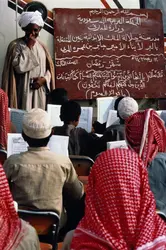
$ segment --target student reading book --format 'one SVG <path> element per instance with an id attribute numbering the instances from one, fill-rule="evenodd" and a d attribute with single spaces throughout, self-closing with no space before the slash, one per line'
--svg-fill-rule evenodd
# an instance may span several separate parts
<path id="1" fill-rule="evenodd" d="M 69 101 L 67 102 L 66 102 L 61 106 L 60 117 L 64 124 L 63 126 L 57 126 L 53 128 L 55 136 L 56 135 L 64 135 L 69 136 L 69 155 L 84 155 L 88 156 L 94 159 L 96 155 L 102 151 L 106 150 L 106 141 L 110 139 L 103 136 L 99 138 L 98 136 L 93 133 L 89 133 L 84 129 L 76 126 L 78 125 L 81 113 L 81 108 L 79 104 L 73 101 Z"/>

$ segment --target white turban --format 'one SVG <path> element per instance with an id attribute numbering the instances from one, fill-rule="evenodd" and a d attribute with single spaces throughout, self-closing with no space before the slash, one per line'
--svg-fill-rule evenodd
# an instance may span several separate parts
<path id="1" fill-rule="evenodd" d="M 43 110 L 38 108 L 39 109 L 33 109 L 26 113 L 25 114 L 23 120 L 23 130 L 24 134 L 31 138 L 38 139 L 42 139 L 48 137 L 51 133 L 52 129 L 51 122 L 49 116 L 47 112 Z"/>
<path id="2" fill-rule="evenodd" d="M 138 112 L 138 106 L 137 102 L 132 98 L 130 97 L 126 97 L 124 98 L 119 102 L 118 107 L 118 111 L 120 118 L 124 119 L 124 120 L 128 118 L 130 116 L 137 112 Z"/>
<path id="3" fill-rule="evenodd" d="M 34 11 L 36 12 L 24 12 L 21 14 L 18 22 L 20 27 L 23 28 L 25 28 L 28 24 L 32 23 L 37 25 L 41 27 L 45 26 L 44 25 L 44 22 L 42 18 L 42 14 L 38 11 Z"/>

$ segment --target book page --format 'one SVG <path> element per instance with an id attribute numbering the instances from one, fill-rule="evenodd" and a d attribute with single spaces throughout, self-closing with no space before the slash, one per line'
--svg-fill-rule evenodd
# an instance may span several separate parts
<path id="1" fill-rule="evenodd" d="M 125 140 L 120 140 L 122 141 L 117 141 L 107 142 L 107 149 L 120 148 L 128 148 Z"/>
<path id="2" fill-rule="evenodd" d="M 99 137 L 102 137 L 104 135 L 102 134 L 94 133 Z"/>
<path id="3" fill-rule="evenodd" d="M 63 124 L 63 123 L 60 118 L 60 111 L 61 105 L 56 105 L 48 104 L 47 107 L 47 111 L 51 120 L 51 124 L 53 127 L 56 126 L 62 126 Z"/>
<path id="4" fill-rule="evenodd" d="M 9 108 L 10 118 L 11 122 L 13 123 L 16 128 L 16 132 L 18 133 L 22 133 L 22 123 L 24 114 L 28 111 L 16 109 L 10 108 Z"/>
<path id="5" fill-rule="evenodd" d="M 120 121 L 117 115 L 117 111 L 115 110 L 109 110 L 108 119 L 107 118 L 106 128 L 112 125 L 116 125 L 120 123 Z"/>
<path id="6" fill-rule="evenodd" d="M 160 116 L 162 115 L 160 114 L 164 111 L 160 110 L 157 110 L 156 113 Z"/>
<path id="7" fill-rule="evenodd" d="M 79 127 L 84 128 L 87 132 L 91 132 L 92 128 L 92 122 L 93 112 L 93 108 L 91 107 L 81 107 L 81 114 L 78 126 L 76 127 Z"/>
<path id="8" fill-rule="evenodd" d="M 106 97 L 102 98 L 99 98 L 95 99 L 97 100 L 97 121 L 101 123 L 103 123 L 107 122 L 109 111 L 110 110 L 114 110 L 114 105 L 116 98 L 117 97 Z"/>
<path id="9" fill-rule="evenodd" d="M 48 142 L 48 146 L 52 152 L 56 152 L 54 153 L 67 156 L 69 156 L 68 148 L 69 138 L 68 136 L 63 136 L 53 135 L 50 139 L 49 144 Z"/>
<path id="10" fill-rule="evenodd" d="M 28 145 L 24 140 L 21 134 L 17 133 L 8 133 L 7 150 L 7 157 L 9 157 L 11 155 L 15 154 L 19 154 L 19 153 L 27 151 Z"/>
<path id="11" fill-rule="evenodd" d="M 15 133 L 9 133 L 8 136 L 7 154 L 7 157 L 14 154 L 19 154 L 19 153 L 27 151 L 28 147 L 28 145 L 24 140 L 21 134 Z M 53 135 L 50 139 L 48 146 L 52 152 L 54 152 L 57 154 L 59 154 L 67 156 L 69 155 L 68 152 L 68 147 L 69 137 L 67 136 L 59 136 Z"/>

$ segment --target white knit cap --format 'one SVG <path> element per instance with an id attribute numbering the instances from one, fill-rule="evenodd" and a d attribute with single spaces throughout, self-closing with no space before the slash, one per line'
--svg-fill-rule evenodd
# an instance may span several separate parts
<path id="1" fill-rule="evenodd" d="M 18 22 L 20 27 L 23 28 L 25 28 L 28 24 L 33 23 L 31 24 L 35 24 L 41 27 L 45 26 L 44 25 L 44 22 L 42 16 L 42 14 L 38 11 L 34 11 L 36 12 L 24 12 L 20 15 L 19 20 Z"/>
<path id="2" fill-rule="evenodd" d="M 23 130 L 24 134 L 31 138 L 38 139 L 40 139 L 48 137 L 51 133 L 52 129 L 51 122 L 49 116 L 47 112 L 43 110 L 38 108 L 39 109 L 33 109 L 26 113 L 25 114 L 23 120 Z"/>
<path id="3" fill-rule="evenodd" d="M 124 120 L 128 118 L 130 116 L 137 112 L 138 112 L 138 105 L 137 103 L 133 98 L 129 97 L 125 97 L 119 102 L 118 107 L 118 111 L 120 118 L 124 119 Z"/>

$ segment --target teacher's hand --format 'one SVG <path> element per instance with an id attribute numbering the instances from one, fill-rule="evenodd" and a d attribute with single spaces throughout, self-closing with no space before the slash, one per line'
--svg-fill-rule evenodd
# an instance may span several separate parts
<path id="1" fill-rule="evenodd" d="M 25 41 L 27 45 L 30 49 L 35 45 L 36 41 L 36 38 L 32 35 L 34 34 L 30 34 L 26 36 L 25 37 Z"/>
<path id="2" fill-rule="evenodd" d="M 36 90 L 43 86 L 45 83 L 46 85 L 46 79 L 43 77 L 39 77 L 37 78 L 33 78 L 33 83 L 31 87 L 31 89 Z"/>

